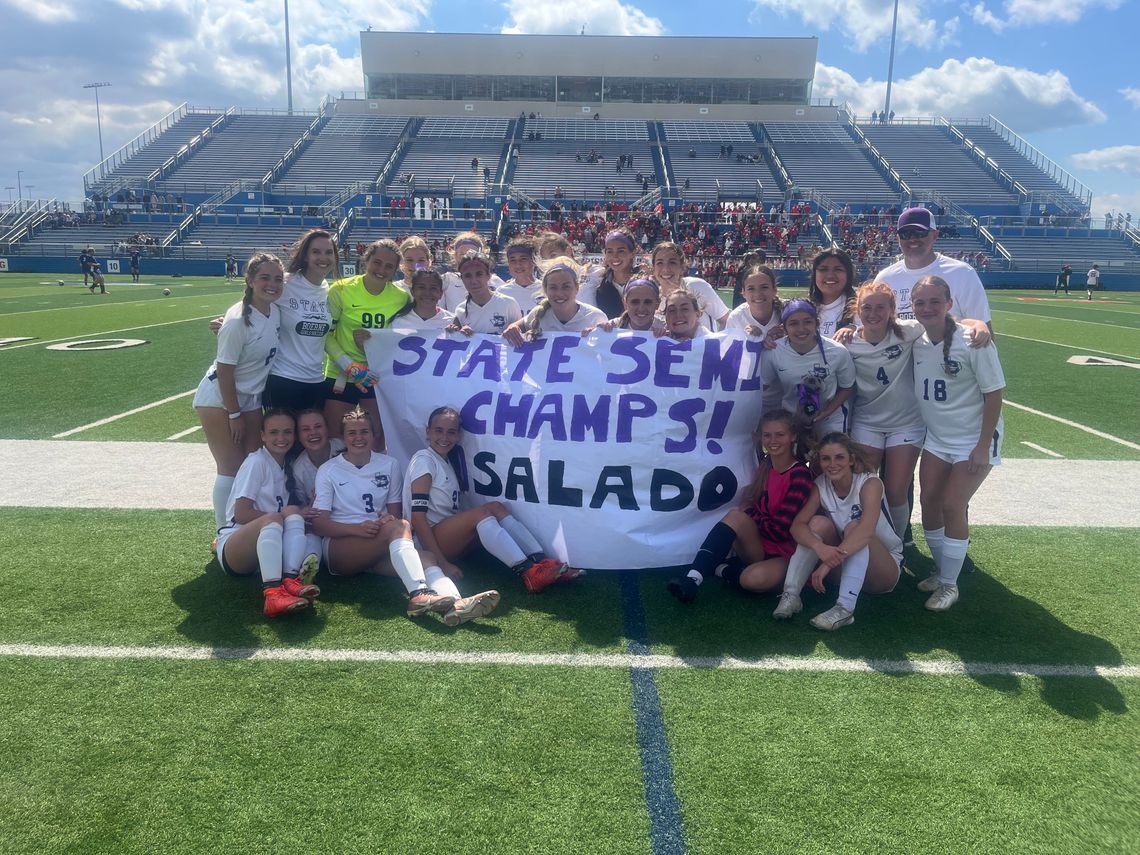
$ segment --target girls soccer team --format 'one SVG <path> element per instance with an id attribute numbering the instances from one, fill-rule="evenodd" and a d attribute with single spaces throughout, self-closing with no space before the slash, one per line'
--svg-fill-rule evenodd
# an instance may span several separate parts
<path id="1" fill-rule="evenodd" d="M 479 235 L 462 233 L 452 245 L 456 271 L 442 274 L 428 266 L 429 250 L 421 237 L 373 242 L 361 256 L 365 273 L 327 285 L 337 254 L 331 234 L 315 229 L 302 236 L 288 265 L 260 252 L 246 264 L 246 294 L 227 312 L 218 329 L 218 355 L 193 400 L 217 465 L 214 493 L 218 563 L 231 575 L 259 574 L 265 591 L 265 613 L 274 617 L 307 607 L 320 592 L 312 582 L 322 559 L 331 576 L 378 573 L 398 576 L 408 592 L 408 616 L 437 612 L 449 626 L 482 617 L 497 607 L 498 591 L 461 596 L 457 560 L 478 545 L 518 574 L 529 592 L 577 578 L 581 572 L 545 555 L 539 541 L 497 501 L 461 511 L 458 478 L 449 460 L 463 429 L 458 411 L 443 405 L 428 418 L 425 447 L 403 469 L 386 453 L 372 386 L 384 380 L 367 365 L 364 344 L 376 329 L 498 334 L 515 346 L 549 333 L 628 329 L 685 341 L 724 328 L 763 339 L 764 415 L 757 434 L 760 464 L 738 508 L 710 530 L 687 572 L 667 586 L 681 602 L 691 602 L 709 575 L 750 592 L 782 591 L 774 617 L 790 618 L 802 609 L 801 590 L 808 582 L 822 593 L 829 577 L 840 585 L 836 605 L 811 620 L 826 631 L 850 624 L 861 591 L 889 592 L 899 579 L 913 470 L 925 441 L 919 472 L 923 528 L 936 570 L 917 587 L 930 595 L 925 607 L 942 612 L 955 604 L 968 538 L 967 504 L 994 465 L 1000 464 L 1002 371 L 985 323 L 955 320 L 948 285 L 935 275 L 920 280 L 911 291 L 916 321 L 898 321 L 893 290 L 881 283 L 855 289 L 850 258 L 835 247 L 819 254 L 813 264 L 808 300 L 780 301 L 775 274 L 760 262 L 744 263 L 736 281 L 745 301 L 730 313 L 708 283 L 683 275 L 687 262 L 677 245 L 663 242 L 650 255 L 651 276 L 638 274 L 633 237 L 618 229 L 607 234 L 604 271 L 578 265 L 559 240 L 513 241 L 506 248 L 511 282 L 499 281 Z"/>

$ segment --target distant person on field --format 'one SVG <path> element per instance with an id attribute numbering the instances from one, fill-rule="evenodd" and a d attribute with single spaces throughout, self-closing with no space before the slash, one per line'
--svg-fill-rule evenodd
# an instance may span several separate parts
<path id="1" fill-rule="evenodd" d="M 1055 283 L 1054 295 L 1056 295 L 1060 289 L 1063 289 L 1067 297 L 1069 294 L 1069 279 L 1072 272 L 1072 266 L 1064 262 L 1058 274 Z"/>
<path id="2" fill-rule="evenodd" d="M 140 280 L 140 266 L 141 252 L 136 245 L 130 251 L 130 268 L 133 282 L 138 283 Z"/>
<path id="3" fill-rule="evenodd" d="M 97 286 L 100 290 L 100 294 L 105 294 L 110 293 L 106 290 L 105 281 L 99 264 L 96 260 L 90 266 L 90 270 L 92 281 L 89 289 L 93 295 Z"/>
<path id="4" fill-rule="evenodd" d="M 238 273 L 238 267 L 236 257 L 231 253 L 227 255 L 225 262 L 225 277 L 227 281 L 237 277 Z"/>
<path id="5" fill-rule="evenodd" d="M 1100 275 L 1099 265 L 1094 263 L 1087 274 L 1087 299 L 1092 300 L 1092 292 L 1099 289 L 1100 285 Z"/>
<path id="6" fill-rule="evenodd" d="M 79 254 L 78 262 L 84 277 L 84 285 L 88 286 L 88 278 L 91 272 L 91 266 L 97 262 L 92 247 L 88 246 Z"/>

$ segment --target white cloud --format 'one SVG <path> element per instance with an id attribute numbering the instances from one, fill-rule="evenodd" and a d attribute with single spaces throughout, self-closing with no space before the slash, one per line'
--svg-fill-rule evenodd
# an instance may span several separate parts
<path id="1" fill-rule="evenodd" d="M 1140 88 L 1128 87 L 1118 90 L 1133 107 L 1140 108 Z"/>
<path id="2" fill-rule="evenodd" d="M 7 5 L 39 21 L 46 23 L 57 23 L 75 20 L 77 16 L 74 4 L 65 0 L 0 0 L 0 5 Z"/>
<path id="3" fill-rule="evenodd" d="M 1092 222 L 1094 226 L 1103 225 L 1104 215 L 1109 212 L 1135 212 L 1140 211 L 1140 193 L 1112 193 L 1094 196 L 1091 208 L 1092 214 Z M 1134 225 L 1138 219 L 1135 214 L 1133 218 Z"/>
<path id="4" fill-rule="evenodd" d="M 1118 145 L 1074 154 L 1071 159 L 1078 167 L 1098 171 L 1109 170 L 1122 172 L 1136 176 L 1140 176 L 1140 145 Z"/>
<path id="5" fill-rule="evenodd" d="M 941 66 L 926 68 L 907 78 L 895 81 L 892 91 L 892 108 L 899 116 L 936 115 L 951 117 L 974 117 L 992 114 L 1020 133 L 1105 121 L 1105 115 L 1096 104 L 1076 94 L 1067 76 L 1057 70 L 1041 73 L 1022 68 L 1000 65 L 990 59 L 970 57 L 965 60 L 948 59 Z M 867 115 L 882 108 L 885 98 L 885 82 L 869 79 L 860 82 L 841 69 L 817 63 L 813 97 L 848 101 L 858 115 Z"/>
<path id="6" fill-rule="evenodd" d="M 637 7 L 614 0 L 579 0 L 573 3 L 552 3 L 545 0 L 510 0 L 505 5 L 509 17 L 500 32 L 511 34 L 578 34 L 584 26 L 586 33 L 592 35 L 619 35 L 652 36 L 665 34 L 665 27 L 660 20 L 649 15 Z"/>
<path id="7" fill-rule="evenodd" d="M 1005 15 L 1004 19 L 996 16 L 981 1 L 971 9 L 972 17 L 978 23 L 1000 31 L 1008 26 L 1029 26 L 1056 22 L 1076 23 L 1089 11 L 1100 8 L 1114 10 L 1122 6 L 1123 0 L 1005 0 L 1002 5 Z"/>
<path id="8" fill-rule="evenodd" d="M 763 10 L 770 10 L 783 17 L 798 15 L 805 23 L 828 32 L 834 27 L 854 42 L 854 48 L 864 51 L 877 42 L 890 37 L 892 24 L 893 0 L 850 0 L 838 4 L 831 0 L 754 0 L 753 21 L 763 23 Z M 958 19 L 954 18 L 942 23 L 930 17 L 923 17 L 921 5 L 899 4 L 897 35 L 900 42 L 925 47 L 943 46 L 953 41 L 958 30 Z"/>

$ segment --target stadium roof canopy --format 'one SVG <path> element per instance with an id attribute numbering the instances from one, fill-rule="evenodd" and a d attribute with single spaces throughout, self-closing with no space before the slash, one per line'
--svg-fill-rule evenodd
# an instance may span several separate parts
<path id="1" fill-rule="evenodd" d="M 391 113 L 510 116 L 522 111 L 542 111 L 546 116 L 579 117 L 596 113 L 609 117 L 668 119 L 757 119 L 759 114 L 788 116 L 809 105 L 818 45 L 817 38 L 659 37 L 415 33 L 370 31 L 361 33 L 362 63 L 369 111 Z"/>

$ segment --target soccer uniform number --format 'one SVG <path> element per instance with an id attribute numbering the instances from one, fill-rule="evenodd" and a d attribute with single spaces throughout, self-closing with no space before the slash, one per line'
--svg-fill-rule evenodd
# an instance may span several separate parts
<path id="1" fill-rule="evenodd" d="M 888 386 L 890 381 L 884 367 L 880 367 L 877 371 L 875 376 L 878 382 L 879 382 L 884 386 Z"/>
<path id="2" fill-rule="evenodd" d="M 277 347 L 272 347 L 265 359 L 264 365 L 269 365 L 273 359 L 277 351 Z"/>
<path id="3" fill-rule="evenodd" d="M 459 508 L 459 491 L 455 489 L 452 493 L 452 512 L 458 512 Z"/>
<path id="4" fill-rule="evenodd" d="M 371 493 L 361 495 L 366 512 L 371 513 L 375 513 L 374 501 Z"/>
<path id="5" fill-rule="evenodd" d="M 381 328 L 385 328 L 386 324 L 386 316 L 382 313 L 363 312 L 361 316 L 361 326 L 366 329 Z"/>
<path id="6" fill-rule="evenodd" d="M 275 497 L 277 504 L 277 511 L 281 512 L 284 506 L 284 502 L 283 497 L 279 496 Z"/>
<path id="7" fill-rule="evenodd" d="M 946 381 L 939 379 L 933 380 L 933 400 L 937 402 L 945 402 L 947 399 L 947 392 Z M 923 380 L 923 400 L 931 400 L 931 382 L 928 378 Z"/>

